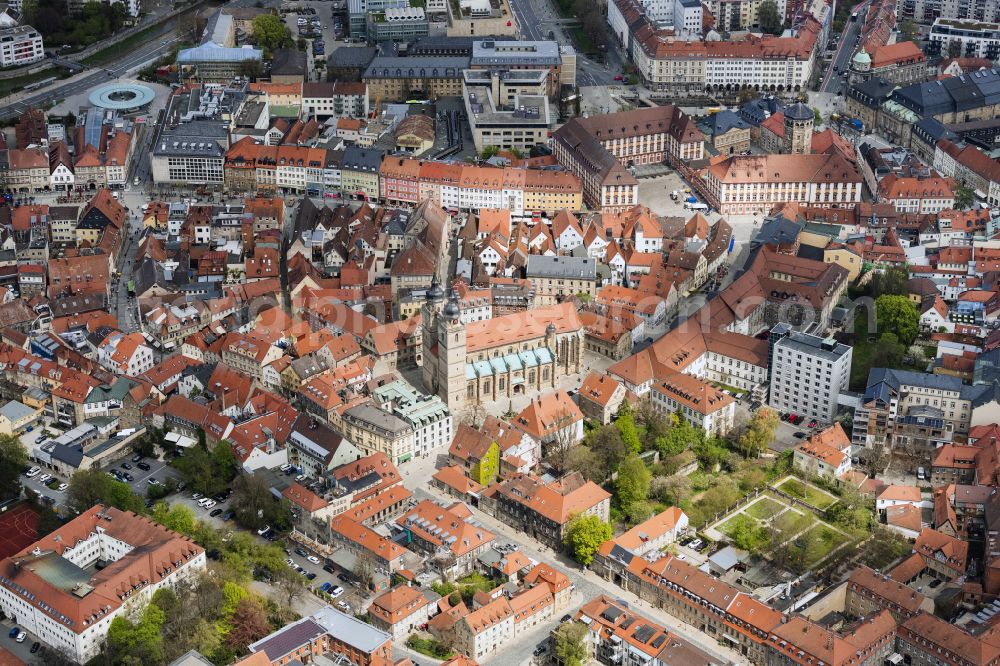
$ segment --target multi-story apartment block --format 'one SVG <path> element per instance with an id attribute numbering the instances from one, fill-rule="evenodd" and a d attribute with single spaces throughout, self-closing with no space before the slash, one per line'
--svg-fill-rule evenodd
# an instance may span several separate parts
<path id="1" fill-rule="evenodd" d="M 992 628 L 975 635 L 928 612 L 924 612 L 907 619 L 897 630 L 896 651 L 910 666 L 957 666 L 963 664 L 991 664 L 1000 652 L 1000 636 Z"/>
<path id="2" fill-rule="evenodd" d="M 933 22 L 929 36 L 930 43 L 935 45 L 942 56 L 949 56 L 985 58 L 994 61 L 1000 60 L 1000 23 L 965 19 L 939 18 Z M 999 17 L 991 20 L 997 21 Z"/>
<path id="3" fill-rule="evenodd" d="M 865 617 L 884 609 L 889 611 L 897 622 L 901 624 L 907 620 L 923 612 L 933 613 L 934 607 L 933 600 L 912 588 L 866 566 L 860 565 L 853 570 L 846 584 L 845 613 L 852 618 Z"/>
<path id="4" fill-rule="evenodd" d="M 599 663 L 611 666 L 640 666 L 646 664 L 698 664 L 706 666 L 721 666 L 724 662 L 718 658 L 705 652 L 665 627 L 634 611 L 624 602 L 602 594 L 586 603 L 575 613 L 575 620 L 587 626 L 586 643 L 588 656 Z"/>
<path id="5" fill-rule="evenodd" d="M 928 177 L 900 176 L 892 172 L 879 181 L 877 194 L 879 202 L 892 203 L 898 212 L 905 213 L 937 214 L 944 210 L 954 209 L 954 191 L 955 183 L 953 179 L 939 176 L 932 171 Z"/>
<path id="6" fill-rule="evenodd" d="M 14 67 L 37 62 L 45 58 L 43 39 L 40 33 L 32 27 L 27 25 L 16 25 L 5 28 L 0 21 L 0 67 Z"/>
<path id="7" fill-rule="evenodd" d="M 788 324 L 778 323 L 770 332 L 771 383 L 770 404 L 778 410 L 810 417 L 826 423 L 832 422 L 836 412 L 839 394 L 848 387 L 853 349 L 834 340 L 795 331 Z"/>
<path id="8" fill-rule="evenodd" d="M 957 437 L 964 437 L 969 430 L 973 405 L 983 395 L 987 393 L 987 385 L 965 385 L 959 377 L 878 368 L 872 368 L 865 393 L 854 413 L 852 440 L 855 446 L 868 446 L 879 443 L 893 450 L 930 461 L 933 450 Z"/>
<path id="9" fill-rule="evenodd" d="M 336 82 L 308 82 L 302 84 L 302 92 L 301 107 L 304 115 L 319 118 L 337 117 L 358 118 L 366 118 L 369 102 L 367 86 L 363 83 L 338 81 Z"/>
<path id="10" fill-rule="evenodd" d="M 99 654 L 113 619 L 144 607 L 158 589 L 178 585 L 206 568 L 205 551 L 191 540 L 133 513 L 98 504 L 26 548 L 0 562 L 0 607 L 8 618 L 56 651 L 65 653 L 76 662 L 85 663 Z"/>
<path id="11" fill-rule="evenodd" d="M 563 210 L 580 210 L 583 206 L 583 192 L 580 181 L 572 172 L 535 169 L 501 168 L 387 156 L 382 162 L 379 172 L 382 199 L 391 204 L 413 205 L 426 199 L 452 212 L 462 210 L 507 209 L 514 215 L 522 215 L 525 211 L 552 212 Z"/>
<path id="12" fill-rule="evenodd" d="M 346 409 L 343 414 L 343 425 L 344 435 L 367 456 L 380 451 L 387 455 L 393 463 L 398 464 L 412 458 L 415 451 L 415 434 L 412 425 L 405 420 L 376 406 L 371 402 L 365 402 Z"/>
<path id="13" fill-rule="evenodd" d="M 577 473 L 570 474 L 557 481 L 547 483 L 537 476 L 515 473 L 485 490 L 481 502 L 481 508 L 509 525 L 534 537 L 554 548 L 558 548 L 563 541 L 566 527 L 573 516 L 579 514 L 594 515 L 606 522 L 610 517 L 610 494 L 592 482 L 586 481 Z"/>
<path id="14" fill-rule="evenodd" d="M 305 414 L 300 414 L 293 424 L 286 442 L 288 461 L 302 469 L 305 474 L 312 478 L 321 478 L 329 471 L 358 460 L 363 456 L 362 452 L 350 441 L 333 430 Z"/>
<path id="15" fill-rule="evenodd" d="M 379 386 L 373 392 L 373 397 L 380 403 L 382 407 L 410 425 L 414 434 L 414 443 L 413 456 L 425 456 L 445 447 L 451 443 L 453 435 L 453 418 L 446 405 L 439 396 L 418 393 L 410 384 L 400 380 Z"/>
<path id="16" fill-rule="evenodd" d="M 591 298 L 596 296 L 597 277 L 595 260 L 587 257 L 549 256 L 543 255 L 529 255 L 526 273 L 527 278 L 532 282 L 536 291 L 536 305 L 541 306 L 553 305 L 581 293 L 586 294 Z"/>
<path id="17" fill-rule="evenodd" d="M 485 552 L 495 538 L 494 534 L 483 527 L 474 520 L 470 508 L 462 502 L 455 502 L 445 507 L 430 500 L 423 500 L 397 519 L 396 523 L 407 534 L 407 544 L 413 549 L 433 556 L 434 566 L 450 577 L 457 576 L 467 573 L 476 567 L 478 556 Z"/>
<path id="18" fill-rule="evenodd" d="M 643 13 L 639 0 L 612 0 L 608 5 L 608 22 L 615 39 L 623 45 L 637 67 L 644 84 L 654 91 L 681 94 L 701 95 L 708 91 L 723 95 L 745 88 L 793 93 L 806 89 L 812 74 L 817 44 L 822 42 L 823 26 L 809 15 L 791 36 L 779 38 L 750 36 L 740 41 L 692 41 L 674 36 L 677 26 L 671 29 L 661 29 Z M 720 9 L 728 22 L 734 21 L 734 10 Z"/>
<path id="19" fill-rule="evenodd" d="M 795 202 L 822 207 L 851 207 L 860 202 L 863 182 L 856 168 L 838 153 L 822 154 L 733 156 L 701 170 L 706 190 L 706 200 L 723 214 L 767 214 L 776 203 Z"/>

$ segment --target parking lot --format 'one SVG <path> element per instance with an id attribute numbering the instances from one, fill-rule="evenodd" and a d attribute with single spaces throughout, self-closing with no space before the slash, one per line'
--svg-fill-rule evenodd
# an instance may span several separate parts
<path id="1" fill-rule="evenodd" d="M 310 46 L 306 49 L 309 71 L 311 75 L 315 72 L 313 49 L 313 41 L 321 41 L 325 44 L 325 59 L 331 60 L 333 51 L 338 47 L 350 44 L 346 39 L 348 27 L 344 8 L 340 2 L 324 2 L 316 0 L 306 0 L 301 2 L 288 2 L 283 4 L 284 21 L 294 39 L 305 38 Z M 300 33 L 299 19 L 306 19 L 306 27 L 311 27 L 313 19 L 318 19 L 319 30 L 312 29 L 309 36 Z M 337 34 L 334 12 L 341 18 L 340 35 Z M 325 80 L 325 74 L 310 77 L 314 80 Z"/>

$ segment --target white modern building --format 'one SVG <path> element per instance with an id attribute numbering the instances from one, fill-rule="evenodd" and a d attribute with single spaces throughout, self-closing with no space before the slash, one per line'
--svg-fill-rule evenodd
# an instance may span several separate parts
<path id="1" fill-rule="evenodd" d="M 783 412 L 790 412 L 827 423 L 832 422 L 836 412 L 838 395 L 848 387 L 853 349 L 832 339 L 794 331 L 788 324 L 778 323 L 770 332 L 771 355 L 771 406 Z"/>
<path id="2" fill-rule="evenodd" d="M 1000 23 L 992 23 L 950 18 L 937 18 L 931 28 L 929 39 L 934 42 L 938 42 L 940 46 L 940 55 L 947 57 L 951 52 L 952 44 L 959 44 L 959 57 L 973 57 L 989 59 L 995 61 L 1000 59 Z"/>
<path id="3" fill-rule="evenodd" d="M 25 25 L 15 25 L 10 27 L 0 27 L 0 67 L 11 67 L 29 64 L 41 61 L 45 58 L 43 39 L 40 33 L 31 26 Z"/>
<path id="4" fill-rule="evenodd" d="M 684 36 L 696 36 L 702 34 L 703 11 L 701 1 L 699 0 L 674 0 L 673 7 L 673 23 L 675 35 Z"/>
<path id="5" fill-rule="evenodd" d="M 61 650 L 78 663 L 86 663 L 100 652 L 112 620 L 122 613 L 143 608 L 156 590 L 188 579 L 206 566 L 205 550 L 189 539 L 141 516 L 97 505 L 20 552 L 0 562 L 0 608 L 11 621 L 54 650 Z"/>

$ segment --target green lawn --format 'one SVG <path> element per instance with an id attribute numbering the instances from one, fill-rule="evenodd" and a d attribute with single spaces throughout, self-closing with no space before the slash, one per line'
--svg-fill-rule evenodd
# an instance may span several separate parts
<path id="1" fill-rule="evenodd" d="M 748 520 L 754 520 L 742 514 L 738 514 L 733 516 L 723 523 L 717 526 L 717 529 L 728 536 L 732 536 L 734 533 L 738 525 Z"/>
<path id="2" fill-rule="evenodd" d="M 798 539 L 791 546 L 794 558 L 803 558 L 805 569 L 813 567 L 819 563 L 840 544 L 844 537 L 828 526 L 821 524 L 815 527 Z M 808 544 L 813 544 L 810 548 Z"/>
<path id="3" fill-rule="evenodd" d="M 785 512 L 776 518 L 774 522 L 779 529 L 787 531 L 790 534 L 794 534 L 806 529 L 816 520 L 810 513 L 800 513 L 793 510 Z"/>
<path id="4" fill-rule="evenodd" d="M 769 497 L 763 497 L 744 508 L 744 513 L 754 518 L 765 521 L 775 516 L 785 508 L 784 505 Z"/>
<path id="5" fill-rule="evenodd" d="M 797 479 L 788 479 L 781 484 L 777 488 L 791 496 L 801 500 L 808 504 L 821 510 L 824 510 L 836 503 L 836 498 L 812 485 Z"/>

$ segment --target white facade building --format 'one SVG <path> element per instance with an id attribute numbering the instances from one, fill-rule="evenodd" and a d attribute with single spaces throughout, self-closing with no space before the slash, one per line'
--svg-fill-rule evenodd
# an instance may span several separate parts
<path id="1" fill-rule="evenodd" d="M 853 348 L 836 342 L 833 338 L 825 339 L 818 336 L 792 331 L 788 324 L 777 324 L 771 331 L 771 384 L 770 405 L 776 409 L 816 419 L 826 423 L 832 422 L 836 412 L 838 395 L 848 387 Z"/>

